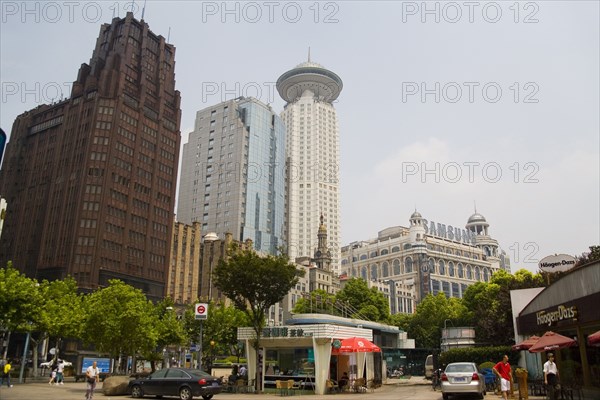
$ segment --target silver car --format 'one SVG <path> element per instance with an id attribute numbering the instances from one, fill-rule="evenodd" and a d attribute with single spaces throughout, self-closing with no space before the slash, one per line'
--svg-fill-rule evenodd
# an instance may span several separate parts
<path id="1" fill-rule="evenodd" d="M 465 395 L 472 394 L 476 395 L 482 400 L 486 394 L 485 381 L 484 376 L 479 372 L 475 363 L 467 362 L 449 363 L 441 377 L 441 389 L 444 400 L 448 400 L 449 396 L 454 395 Z"/>

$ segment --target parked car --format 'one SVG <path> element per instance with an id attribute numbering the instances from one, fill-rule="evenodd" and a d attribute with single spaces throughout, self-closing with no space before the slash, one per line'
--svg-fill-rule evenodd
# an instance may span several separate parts
<path id="1" fill-rule="evenodd" d="M 485 379 L 484 375 L 479 372 L 475 363 L 469 362 L 458 362 L 448 364 L 441 378 L 441 389 L 444 400 L 448 400 L 449 396 L 454 395 L 476 395 L 482 400 L 486 394 Z"/>
<path id="2" fill-rule="evenodd" d="M 201 370 L 182 368 L 166 368 L 154 372 L 146 377 L 129 381 L 128 392 L 133 398 L 140 398 L 146 395 L 152 395 L 160 397 L 165 396 L 176 396 L 183 400 L 190 400 L 194 397 L 201 397 L 205 400 L 209 400 L 216 394 L 222 392 L 222 383 L 221 379 L 213 376 Z"/>

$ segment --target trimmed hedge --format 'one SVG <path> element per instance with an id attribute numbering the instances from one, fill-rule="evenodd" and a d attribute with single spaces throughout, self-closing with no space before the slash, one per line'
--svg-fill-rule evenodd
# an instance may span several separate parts
<path id="1" fill-rule="evenodd" d="M 474 362 L 480 368 L 491 368 L 498 362 L 502 360 L 504 355 L 508 355 L 511 366 L 517 366 L 519 359 L 519 353 L 512 351 L 511 346 L 495 346 L 493 347 L 482 347 L 460 348 L 451 349 L 440 354 L 439 359 L 440 366 L 455 362 Z M 481 365 L 485 363 L 485 367 Z M 487 364 L 491 362 L 491 366 Z"/>

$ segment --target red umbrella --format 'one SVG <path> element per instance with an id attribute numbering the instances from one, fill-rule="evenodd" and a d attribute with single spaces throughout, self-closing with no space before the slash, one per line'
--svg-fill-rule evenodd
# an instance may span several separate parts
<path id="1" fill-rule="evenodd" d="M 594 332 L 596 333 L 591 334 L 587 337 L 587 341 L 589 345 L 594 346 L 600 346 L 600 331 Z"/>
<path id="2" fill-rule="evenodd" d="M 551 331 L 547 331 L 534 345 L 529 348 L 529 352 L 533 353 L 573 346 L 577 344 L 577 342 L 570 338 L 556 333 Z"/>
<path id="3" fill-rule="evenodd" d="M 350 338 L 342 339 L 339 347 L 333 346 L 332 353 L 334 354 L 345 353 L 368 352 L 380 352 L 381 350 L 379 347 L 368 340 L 360 337 L 352 337 Z"/>
<path id="4" fill-rule="evenodd" d="M 540 338 L 540 337 L 534 335 L 519 343 L 512 346 L 512 350 L 518 351 L 521 350 L 527 350 L 533 346 Z"/>

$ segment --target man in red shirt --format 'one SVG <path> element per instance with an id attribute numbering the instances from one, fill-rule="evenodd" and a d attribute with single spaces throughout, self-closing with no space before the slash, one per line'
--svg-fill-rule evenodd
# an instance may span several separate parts
<path id="1" fill-rule="evenodd" d="M 508 355 L 504 355 L 503 360 L 497 363 L 493 368 L 494 373 L 500 378 L 500 385 L 502 396 L 504 400 L 508 400 L 508 393 L 510 390 L 512 379 L 512 372 L 511 367 L 508 361 Z"/>

